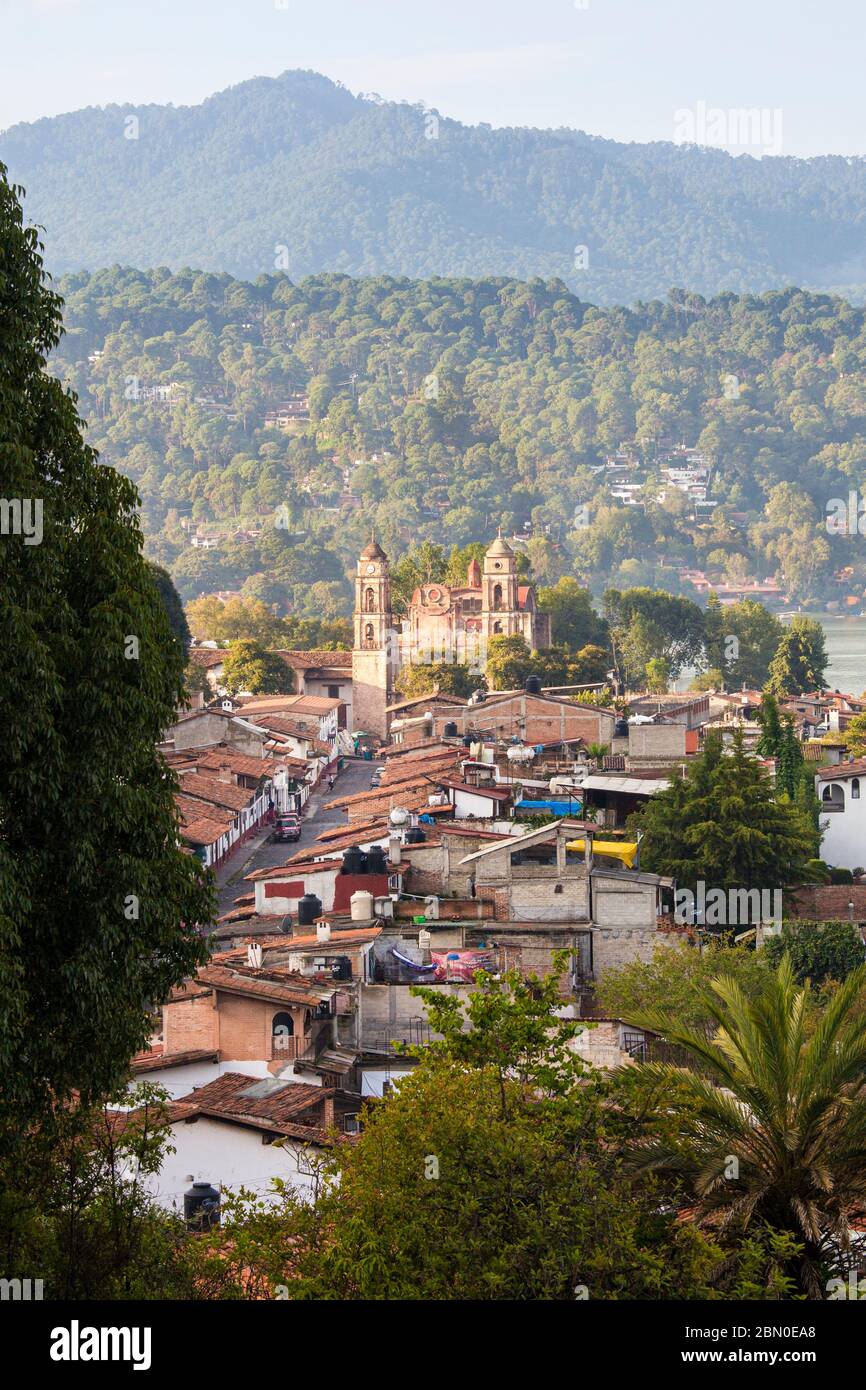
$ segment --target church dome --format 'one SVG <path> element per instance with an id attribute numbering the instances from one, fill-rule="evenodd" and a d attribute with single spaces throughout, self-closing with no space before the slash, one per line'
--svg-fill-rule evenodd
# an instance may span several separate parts
<path id="1" fill-rule="evenodd" d="M 364 560 L 386 560 L 387 557 L 382 549 L 375 540 L 371 540 L 362 551 L 360 558 Z"/>
<path id="2" fill-rule="evenodd" d="M 487 549 L 486 554 L 487 557 L 513 557 L 513 551 L 501 535 L 498 535 Z"/>

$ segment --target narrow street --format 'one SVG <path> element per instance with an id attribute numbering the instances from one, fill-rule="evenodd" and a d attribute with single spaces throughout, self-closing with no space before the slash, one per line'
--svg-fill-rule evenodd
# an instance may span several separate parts
<path id="1" fill-rule="evenodd" d="M 325 828 L 346 824 L 345 811 L 324 810 L 322 805 L 338 796 L 348 796 L 368 789 L 375 769 L 382 765 L 374 761 L 347 760 L 345 767 L 338 775 L 333 790 L 329 792 L 326 782 L 311 796 L 302 814 L 302 827 L 300 841 L 293 843 L 274 843 L 270 841 L 271 827 L 267 828 L 263 835 L 241 847 L 217 873 L 219 916 L 228 911 L 237 898 L 249 892 L 250 886 L 244 882 L 244 876 L 256 869 L 281 865 L 303 848 L 310 847 Z"/>

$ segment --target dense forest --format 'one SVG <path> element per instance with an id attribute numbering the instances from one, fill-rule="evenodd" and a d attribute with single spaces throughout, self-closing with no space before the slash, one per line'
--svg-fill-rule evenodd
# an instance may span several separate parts
<path id="1" fill-rule="evenodd" d="M 46 228 L 47 265 L 56 273 L 112 264 L 198 266 L 250 278 L 282 268 L 295 279 L 326 270 L 358 275 L 559 277 L 584 298 L 611 304 L 664 295 L 675 284 L 706 294 L 752 291 L 793 284 L 859 297 L 866 282 L 866 160 L 841 157 L 763 159 L 690 145 L 670 143 L 624 144 L 568 129 L 470 127 L 415 105 L 359 96 L 311 71 L 294 71 L 241 83 L 193 107 L 148 105 L 95 107 L 12 127 L 0 139 L 0 154 L 14 180 L 26 186 L 28 217 Z"/>
<path id="2" fill-rule="evenodd" d="M 329 273 L 294 284 L 287 276 L 262 277 L 253 284 L 190 270 L 145 272 L 117 267 L 61 280 L 66 331 L 51 366 L 78 395 L 92 445 L 138 485 L 149 557 L 170 571 L 184 600 L 219 590 L 240 590 L 282 612 L 329 619 L 346 613 L 355 558 L 373 527 L 394 561 L 423 540 L 459 547 L 491 537 L 497 526 L 522 539 L 530 571 L 544 585 L 574 575 L 596 593 L 644 584 L 695 597 L 684 571 L 697 568 L 716 580 L 776 576 L 797 602 L 862 595 L 866 579 L 862 535 L 828 532 L 827 507 L 866 483 L 866 313 L 838 298 L 795 290 L 708 300 L 686 291 L 631 308 L 597 308 L 576 299 L 561 281 L 356 279 Z M 710 469 L 710 511 L 698 512 L 683 491 L 659 489 L 658 460 L 666 446 L 697 445 Z M 612 497 L 605 460 L 623 447 L 645 477 L 642 504 L 627 506 Z"/>

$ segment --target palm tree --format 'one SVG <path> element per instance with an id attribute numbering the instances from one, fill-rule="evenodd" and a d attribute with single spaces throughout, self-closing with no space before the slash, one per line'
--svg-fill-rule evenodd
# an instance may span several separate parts
<path id="1" fill-rule="evenodd" d="M 586 745 L 585 750 L 588 759 L 595 763 L 596 767 L 600 764 L 609 751 L 609 745 L 601 742 L 593 742 Z"/>
<path id="2" fill-rule="evenodd" d="M 674 1140 L 641 1142 L 632 1153 L 635 1169 L 674 1172 L 687 1177 L 697 1200 L 693 1218 L 699 1223 L 742 1232 L 761 1222 L 793 1234 L 801 1248 L 791 1273 L 808 1298 L 824 1298 L 822 1280 L 850 1243 L 850 1220 L 866 1209 L 866 1018 L 857 1009 L 866 983 L 866 965 L 850 973 L 811 1032 L 807 1026 L 808 987 L 797 988 L 787 956 L 776 971 L 769 971 L 759 994 L 750 999 L 731 975 L 713 980 L 704 1000 L 717 1028 L 713 1037 L 671 1025 L 663 1013 L 653 1012 L 628 1020 L 659 1034 L 694 1058 L 701 1070 L 647 1062 L 641 1070 L 659 1082 L 676 1123 Z"/>

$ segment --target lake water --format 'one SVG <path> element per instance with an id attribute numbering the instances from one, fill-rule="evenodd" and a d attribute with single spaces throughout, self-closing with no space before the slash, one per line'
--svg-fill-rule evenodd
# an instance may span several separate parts
<path id="1" fill-rule="evenodd" d="M 826 647 L 829 659 L 827 669 L 827 686 L 845 693 L 859 696 L 866 688 L 866 617 L 860 617 L 824 614 L 816 614 L 825 631 Z"/>
<path id="2" fill-rule="evenodd" d="M 826 674 L 827 687 L 859 697 L 866 689 L 866 617 L 812 613 L 808 615 L 817 618 L 824 628 L 826 649 L 829 658 Z M 687 691 L 694 672 L 684 670 L 674 688 L 681 691 Z M 790 615 L 785 615 L 782 621 L 789 621 Z"/>

